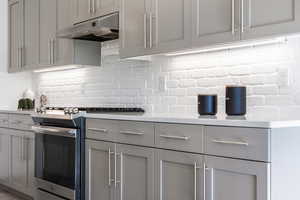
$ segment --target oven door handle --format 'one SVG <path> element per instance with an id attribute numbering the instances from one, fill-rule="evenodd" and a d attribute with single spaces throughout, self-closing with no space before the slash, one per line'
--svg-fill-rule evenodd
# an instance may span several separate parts
<path id="1" fill-rule="evenodd" d="M 77 129 L 67 128 L 56 127 L 44 126 L 34 125 L 36 126 L 32 126 L 32 131 L 39 134 L 50 135 L 65 137 L 70 137 L 74 138 L 76 137 Z"/>

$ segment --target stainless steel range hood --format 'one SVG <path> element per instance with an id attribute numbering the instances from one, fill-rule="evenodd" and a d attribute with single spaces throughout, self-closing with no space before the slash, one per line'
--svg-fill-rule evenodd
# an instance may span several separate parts
<path id="1" fill-rule="evenodd" d="M 73 26 L 69 28 L 57 32 L 57 37 L 61 38 L 76 39 L 81 40 L 96 41 L 101 42 L 111 40 L 118 39 L 119 35 L 119 13 L 117 12 L 109 15 L 103 16 L 84 22 L 76 24 Z"/>

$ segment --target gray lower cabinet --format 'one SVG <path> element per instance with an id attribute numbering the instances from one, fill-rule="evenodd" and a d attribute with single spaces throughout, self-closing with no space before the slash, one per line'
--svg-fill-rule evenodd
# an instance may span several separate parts
<path id="1" fill-rule="evenodd" d="M 114 192 L 115 184 L 114 179 L 115 169 L 114 171 L 115 163 L 114 155 L 115 149 L 115 144 L 106 142 L 102 142 L 89 140 L 86 140 L 86 200 L 99 200 L 99 198 L 105 200 L 114 200 L 115 197 Z"/>
<path id="2" fill-rule="evenodd" d="M 122 145 L 106 142 L 86 140 L 86 199 L 91 200 L 99 200 L 100 196 L 104 200 L 115 200 L 119 199 L 128 200 L 154 200 L 154 150 L 150 148 Z"/>
<path id="3" fill-rule="evenodd" d="M 155 200 L 154 193 L 154 151 L 156 150 L 150 148 L 133 146 L 127 145 L 117 145 L 117 155 L 120 156 L 119 164 L 117 166 L 117 180 L 120 180 L 119 184 L 116 191 L 116 199 L 129 200 Z"/>
<path id="4" fill-rule="evenodd" d="M 254 162 L 239 160 L 205 156 L 205 181 L 205 200 L 248 200 L 265 200 L 270 199 L 270 192 L 269 188 L 270 184 L 270 164 L 266 163 L 258 162 Z"/>
<path id="5" fill-rule="evenodd" d="M 155 172 L 156 180 L 156 200 L 203 200 L 204 176 L 204 167 L 203 156 L 189 153 L 185 153 L 173 151 L 157 150 L 156 165 L 156 174 Z"/>
<path id="6" fill-rule="evenodd" d="M 10 150 L 9 152 L 10 144 L 10 137 L 7 132 L 7 129 L 0 129 L 0 168 L 0 183 L 5 184 L 9 182 L 10 164 L 9 166 L 10 156 Z"/>
<path id="7" fill-rule="evenodd" d="M 11 183 L 12 185 L 20 190 L 24 190 L 26 189 L 27 181 L 27 161 L 25 157 L 26 150 L 25 143 L 25 139 L 24 137 L 17 134 L 12 134 L 11 137 L 11 156 L 12 154 L 11 161 Z"/>

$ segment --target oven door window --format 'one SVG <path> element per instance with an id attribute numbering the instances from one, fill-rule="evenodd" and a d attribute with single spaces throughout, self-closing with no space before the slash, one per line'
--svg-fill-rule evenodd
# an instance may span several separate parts
<path id="1" fill-rule="evenodd" d="M 75 151 L 76 153 L 75 144 L 75 138 L 43 134 L 36 134 L 36 156 L 35 163 L 36 161 L 35 174 L 36 177 L 49 182 L 72 189 L 74 189 L 75 185 Z"/>

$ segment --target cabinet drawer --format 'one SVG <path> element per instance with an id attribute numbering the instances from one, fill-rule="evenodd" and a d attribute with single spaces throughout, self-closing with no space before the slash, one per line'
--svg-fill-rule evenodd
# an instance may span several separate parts
<path id="1" fill-rule="evenodd" d="M 109 120 L 91 119 L 87 119 L 86 124 L 87 128 L 86 133 L 86 137 L 92 139 L 104 140 L 113 141 L 115 140 L 115 135 L 118 130 L 118 125 L 117 121 Z"/>
<path id="2" fill-rule="evenodd" d="M 119 121 L 118 128 L 119 128 L 116 136 L 116 140 L 119 142 L 123 143 L 139 145 L 152 146 L 154 146 L 155 141 L 154 138 L 155 138 L 154 133 L 154 125 L 151 123 L 138 122 L 130 121 Z"/>
<path id="3" fill-rule="evenodd" d="M 165 124 L 156 124 L 155 133 L 157 134 L 155 135 L 156 145 L 160 148 L 162 148 L 176 150 L 191 152 L 199 153 L 203 153 L 203 126 L 199 125 Z"/>
<path id="4" fill-rule="evenodd" d="M 243 128 L 227 127 L 211 127 L 207 126 L 205 129 L 205 153 L 207 154 L 227 157 L 247 159 L 251 160 L 266 161 L 270 161 L 269 140 L 270 135 L 268 129 Z"/>
<path id="5" fill-rule="evenodd" d="M 9 128 L 17 129 L 22 130 L 31 130 L 32 124 L 33 126 L 33 121 L 30 115 L 22 115 L 10 114 L 9 117 Z"/>
<path id="6" fill-rule="evenodd" d="M 2 114 L 1 112 L 0 117 L 0 127 L 2 127 L 7 128 L 9 123 L 8 122 L 8 114 Z"/>

